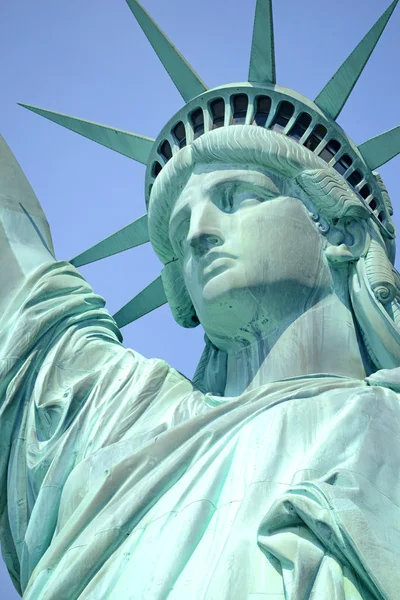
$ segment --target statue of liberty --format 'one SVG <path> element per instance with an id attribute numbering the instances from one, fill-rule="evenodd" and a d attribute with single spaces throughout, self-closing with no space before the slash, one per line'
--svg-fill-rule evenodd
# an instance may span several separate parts
<path id="1" fill-rule="evenodd" d="M 366 599 L 392 600 L 399 597 L 400 521 L 400 277 L 394 267 L 395 241 L 391 200 L 377 169 L 400 153 L 400 126 L 357 147 L 336 121 L 397 5 L 394 0 L 314 101 L 276 84 L 271 0 L 257 0 L 248 82 L 209 89 L 136 0 L 127 2 L 186 103 L 154 140 L 28 105 L 28 109 L 146 165 L 146 215 L 69 262 L 56 260 L 45 215 L 20 168 L 3 140 L 0 149 L 2 262 L 0 304 L 1 547 L 16 588 L 26 600 L 133 600 Z M 166 302 L 181 327 L 203 326 L 206 344 L 192 381 L 160 359 L 147 359 L 122 345 L 120 328 Z M 112 317 L 76 267 L 149 241 L 164 266 L 160 277 Z"/>

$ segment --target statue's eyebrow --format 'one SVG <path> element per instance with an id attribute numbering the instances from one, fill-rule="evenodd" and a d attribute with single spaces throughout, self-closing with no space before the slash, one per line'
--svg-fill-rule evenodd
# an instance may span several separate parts
<path id="1" fill-rule="evenodd" d="M 235 192 L 237 188 L 245 186 L 250 186 L 260 193 L 260 194 L 271 193 L 275 195 L 280 195 L 281 192 L 274 182 L 268 177 L 260 174 L 260 177 L 256 177 L 262 181 L 254 181 L 254 175 L 247 177 L 245 176 L 228 178 L 212 184 L 206 191 L 211 197 L 223 187 L 232 187 Z"/>

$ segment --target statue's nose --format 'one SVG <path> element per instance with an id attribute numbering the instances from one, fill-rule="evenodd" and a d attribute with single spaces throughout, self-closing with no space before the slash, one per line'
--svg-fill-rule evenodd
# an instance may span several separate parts
<path id="1" fill-rule="evenodd" d="M 194 236 L 190 242 L 190 245 L 192 249 L 194 254 L 199 258 L 204 255 L 213 247 L 222 245 L 223 241 L 221 237 L 213 233 L 205 233 Z"/>
<path id="2" fill-rule="evenodd" d="M 207 251 L 213 247 L 222 245 L 224 241 L 221 225 L 221 215 L 217 214 L 220 212 L 215 205 L 199 207 L 192 212 L 190 222 L 188 237 L 188 242 L 192 250 L 193 254 L 199 258 L 203 255 L 207 253 Z"/>

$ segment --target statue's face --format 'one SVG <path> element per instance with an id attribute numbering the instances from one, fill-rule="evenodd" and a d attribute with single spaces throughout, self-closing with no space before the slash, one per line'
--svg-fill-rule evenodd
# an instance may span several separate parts
<path id="1" fill-rule="evenodd" d="M 170 237 L 173 247 L 183 264 L 185 282 L 198 316 L 210 339 L 222 348 L 229 346 L 230 341 L 241 341 L 267 333 L 286 320 L 291 320 L 312 306 L 331 286 L 330 272 L 323 258 L 323 238 L 310 218 L 304 204 L 295 196 L 300 193 L 296 186 L 283 178 L 249 167 L 226 165 L 198 165 L 176 203 L 170 218 Z"/>

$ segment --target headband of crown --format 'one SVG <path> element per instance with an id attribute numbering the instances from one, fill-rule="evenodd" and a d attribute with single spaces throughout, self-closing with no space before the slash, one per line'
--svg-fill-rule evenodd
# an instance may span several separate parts
<path id="1" fill-rule="evenodd" d="M 394 0 L 326 85 L 314 101 L 288 89 L 276 85 L 272 0 L 257 0 L 252 43 L 248 82 L 222 86 L 210 90 L 140 4 L 135 0 L 127 0 L 128 5 L 184 100 L 186 104 L 165 126 L 156 140 L 88 121 L 24 104 L 22 106 L 100 144 L 146 165 L 146 204 L 148 204 L 153 183 L 168 161 L 184 147 L 203 134 L 216 128 L 242 124 L 265 128 L 284 134 L 321 158 L 341 175 L 355 191 L 386 239 L 394 239 L 395 231 L 391 217 L 393 212 L 388 195 L 382 192 L 382 182 L 372 172 L 400 153 L 400 126 L 369 140 L 357 147 L 336 121 L 369 59 L 399 1 Z M 149 241 L 147 214 L 71 260 L 75 266 L 82 266 L 137 246 Z M 167 302 L 161 276 L 154 281 L 113 316 L 121 328 Z"/>

